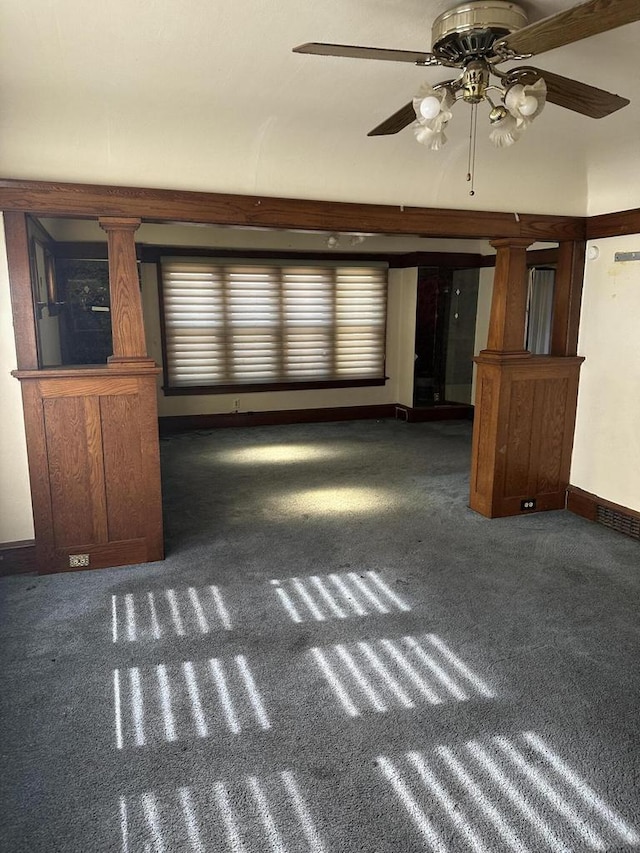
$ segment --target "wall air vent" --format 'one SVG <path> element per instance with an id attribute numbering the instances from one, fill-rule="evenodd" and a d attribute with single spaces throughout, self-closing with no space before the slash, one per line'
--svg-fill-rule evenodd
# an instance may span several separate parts
<path id="1" fill-rule="evenodd" d="M 640 519 L 623 513 L 601 505 L 597 505 L 597 510 L 596 521 L 612 529 L 630 536 L 640 541 Z"/>

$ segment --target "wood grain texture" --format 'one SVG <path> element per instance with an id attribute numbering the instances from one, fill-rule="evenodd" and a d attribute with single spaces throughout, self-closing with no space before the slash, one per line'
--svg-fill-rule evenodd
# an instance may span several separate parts
<path id="1" fill-rule="evenodd" d="M 586 241 L 566 241 L 559 244 L 554 290 L 550 354 L 554 356 L 575 356 L 577 352 L 580 315 L 584 276 Z"/>
<path id="2" fill-rule="evenodd" d="M 155 378 L 145 375 L 140 377 L 139 386 L 142 467 L 144 506 L 144 525 L 148 561 L 164 560 L 163 518 L 157 400 L 157 391 Z"/>
<path id="3" fill-rule="evenodd" d="M 512 33 L 500 41 L 517 54 L 539 54 L 610 30 L 626 24 L 640 20 L 640 5 L 637 0 L 587 0 L 587 1 L 538 21 Z"/>
<path id="4" fill-rule="evenodd" d="M 368 132 L 367 136 L 371 137 L 385 135 L 392 135 L 399 132 L 416 121 L 416 115 L 413 102 L 409 102 L 399 109 L 386 119 Z"/>
<path id="5" fill-rule="evenodd" d="M 22 381 L 21 386 L 25 423 L 26 440 L 36 548 L 36 560 L 39 572 L 54 560 L 54 536 L 52 500 L 49 475 L 49 466 L 43 404 L 39 391 L 38 381 Z M 38 371 L 30 371 L 29 375 L 37 375 Z"/>
<path id="6" fill-rule="evenodd" d="M 574 513 L 594 522 L 598 521 L 598 506 L 603 507 L 612 511 L 618 513 L 631 519 L 640 521 L 640 512 L 618 504 L 591 493 L 573 485 L 569 485 L 567 491 L 567 509 Z"/>
<path id="7" fill-rule="evenodd" d="M 500 374 L 495 365 L 486 364 L 482 368 L 478 367 L 476 400 L 472 444 L 471 482 L 470 487 L 470 508 L 491 518 L 494 494 L 496 455 L 500 450 L 496 442 L 500 399 L 499 392 Z"/>
<path id="8" fill-rule="evenodd" d="M 37 215 L 92 216 L 96 217 L 113 216 L 134 217 L 153 222 L 175 221 L 244 226 L 264 226 L 278 228 L 308 228 L 327 231 L 346 231 L 471 238 L 528 237 L 532 240 L 567 240 L 584 238 L 585 223 L 583 218 L 519 213 L 517 217 L 510 213 L 390 206 L 167 190 L 0 179 L 0 210 L 32 212 Z"/>
<path id="9" fill-rule="evenodd" d="M 563 471 L 565 460 L 564 451 L 567 414 L 567 405 L 573 397 L 569 394 L 569 377 L 556 379 L 542 380 L 536 381 L 536 391 L 540 399 L 536 402 L 540 413 L 540 422 L 538 429 L 540 451 L 535 473 L 535 494 L 556 493 L 566 488 L 568 480 L 568 471 Z"/>
<path id="10" fill-rule="evenodd" d="M 137 377 L 130 370 L 116 371 L 105 368 L 90 371 L 66 369 L 62 378 L 57 371 L 19 371 L 25 405 L 25 418 L 36 535 L 36 559 L 39 572 L 69 570 L 69 554 L 90 554 L 90 568 L 163 559 L 162 521 L 155 371 L 139 370 Z"/>
<path id="11" fill-rule="evenodd" d="M 594 119 L 603 118 L 630 104 L 629 99 L 566 77 L 539 68 L 519 67 L 517 71 L 517 81 L 525 85 L 532 84 L 541 77 L 545 80 L 547 91 L 546 101 Z"/>
<path id="12" fill-rule="evenodd" d="M 433 54 L 420 51 L 414 51 L 350 45 L 318 42 L 308 42 L 293 48 L 292 52 L 304 54 L 373 60 L 404 62 L 420 65 L 440 64 Z"/>
<path id="13" fill-rule="evenodd" d="M 108 524 L 102 429 L 101 424 L 100 397 L 96 395 L 84 396 L 85 422 L 88 469 L 87 473 L 91 499 L 91 511 L 92 529 L 91 542 L 101 544 L 108 542 Z"/>
<path id="14" fill-rule="evenodd" d="M 540 266 L 551 266 L 557 264 L 558 260 L 558 249 L 554 248 L 548 249 L 528 249 L 526 253 L 526 259 L 527 267 Z M 488 268 L 495 267 L 496 261 L 496 255 L 480 255 L 479 268 Z"/>
<path id="15" fill-rule="evenodd" d="M 143 486 L 140 405 L 138 397 L 133 395 L 107 396 L 100 397 L 100 410 L 103 441 L 104 468 L 107 501 L 109 540 L 123 540 L 143 537 L 145 496 Z"/>
<path id="16" fill-rule="evenodd" d="M 591 240 L 623 235 L 640 234 L 640 208 L 594 216 L 588 219 L 586 225 L 586 239 Z"/>
<path id="17" fill-rule="evenodd" d="M 26 214 L 20 213 L 4 212 L 4 223 L 11 299 L 18 369 L 34 369 L 38 367 L 38 354 L 36 334 L 36 323 L 32 291 L 29 252 L 29 243 Z"/>
<path id="18" fill-rule="evenodd" d="M 110 302 L 112 322 L 113 353 L 114 359 L 127 359 L 146 358 L 147 354 L 135 244 L 135 232 L 140 224 L 140 219 L 116 217 L 100 217 L 99 225 L 106 231 L 108 240 Z"/>
<path id="19" fill-rule="evenodd" d="M 531 456 L 533 448 L 532 436 L 534 420 L 535 383 L 524 379 L 511 381 L 507 388 L 509 393 L 508 408 L 508 430 L 506 430 L 504 487 L 503 485 L 503 497 L 510 497 L 528 494 L 531 466 Z"/>
<path id="20" fill-rule="evenodd" d="M 102 381 L 119 383 L 126 377 L 138 377 L 142 370 L 146 373 L 160 373 L 161 369 L 156 366 L 149 370 L 145 364 L 140 365 L 136 363 L 135 365 L 121 365 L 116 372 L 110 368 L 93 365 L 43 368 L 38 370 L 17 370 L 11 371 L 12 375 L 21 380 L 47 380 L 70 379 L 80 382 L 98 377 Z"/>
<path id="21" fill-rule="evenodd" d="M 56 551 L 52 560 L 45 568 L 39 569 L 39 574 L 47 574 L 61 572 L 84 571 L 117 566 L 132 565 L 150 561 L 146 539 L 141 538 L 116 542 L 110 542 L 102 544 L 73 543 L 68 548 Z M 78 553 L 89 554 L 89 567 L 69 567 L 69 553 Z"/>
<path id="22" fill-rule="evenodd" d="M 133 394 L 137 392 L 138 386 L 137 378 L 133 376 L 121 377 L 120 375 L 114 376 L 112 371 L 105 371 L 106 376 L 93 378 L 84 376 L 69 378 L 54 378 L 41 380 L 40 392 L 43 399 L 69 396 L 73 397 L 80 396 L 86 397 L 101 396 L 112 394 Z"/>
<path id="23" fill-rule="evenodd" d="M 528 276 L 526 254 L 530 241 L 519 239 L 491 241 L 497 250 L 490 321 L 487 343 L 487 350 L 497 353 L 523 354 L 524 350 L 525 325 L 527 298 Z"/>
<path id="24" fill-rule="evenodd" d="M 93 506 L 90 477 L 90 462 L 86 436 L 86 417 L 84 399 L 80 397 L 66 397 L 57 399 L 47 399 L 43 403 L 47 449 L 49 482 L 53 512 L 54 548 L 59 549 L 76 542 L 92 543 L 94 534 L 93 515 Z"/>
<path id="25" fill-rule="evenodd" d="M 569 476 L 575 419 L 579 370 L 583 359 L 542 356 L 497 359 L 480 355 L 475 360 L 478 366 L 477 381 L 479 389 L 473 439 L 470 507 L 488 517 L 498 517 L 523 513 L 521 500 L 535 498 L 537 511 L 562 508 Z"/>

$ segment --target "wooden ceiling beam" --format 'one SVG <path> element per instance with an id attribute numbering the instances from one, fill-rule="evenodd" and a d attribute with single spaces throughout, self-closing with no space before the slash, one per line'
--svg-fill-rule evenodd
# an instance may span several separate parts
<path id="1" fill-rule="evenodd" d="M 581 217 L 549 216 L 541 214 L 512 213 L 334 202 L 214 193 L 6 179 L 0 179 L 0 210 L 26 212 L 41 216 L 84 217 L 116 216 L 137 217 L 147 222 L 187 222 L 244 227 L 398 234 L 426 237 L 481 239 L 512 238 L 529 238 L 533 241 L 553 241 L 585 239 L 585 220 Z"/>

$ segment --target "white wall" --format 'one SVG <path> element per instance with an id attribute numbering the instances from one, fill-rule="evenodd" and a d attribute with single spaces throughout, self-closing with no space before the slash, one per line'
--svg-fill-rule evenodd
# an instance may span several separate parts
<path id="1" fill-rule="evenodd" d="M 571 479 L 573 485 L 626 507 L 640 512 L 640 262 L 614 263 L 614 253 L 620 251 L 640 251 L 640 234 L 593 241 L 600 253 L 598 260 L 587 260 L 582 307 L 578 353 L 586 357 L 581 373 Z"/>
<path id="2" fill-rule="evenodd" d="M 598 151 L 591 156 L 588 166 L 588 216 L 611 212 L 634 209 L 640 206 L 640 170 L 639 166 L 640 152 L 640 120 L 637 120 L 635 129 L 622 139 L 616 139 L 615 151 L 612 155 L 611 139 L 603 143 Z"/>
<path id="3" fill-rule="evenodd" d="M 0 407 L 0 543 L 31 539 L 33 535 L 33 525 L 22 404 L 21 400 L 20 383 L 10 375 L 10 371 L 16 368 L 16 356 L 10 299 L 3 224 L 0 216 L 0 399 L 2 403 Z"/>

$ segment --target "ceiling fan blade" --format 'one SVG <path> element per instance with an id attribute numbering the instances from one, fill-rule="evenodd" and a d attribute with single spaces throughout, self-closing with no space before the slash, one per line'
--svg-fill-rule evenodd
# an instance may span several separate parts
<path id="1" fill-rule="evenodd" d="M 540 69 L 530 67 L 517 69 L 519 82 L 531 79 L 531 83 L 540 77 L 544 77 L 547 87 L 547 100 L 557 105 L 592 118 L 600 118 L 605 117 L 629 104 L 629 100 L 601 89 Z"/>
<path id="2" fill-rule="evenodd" d="M 496 47 L 503 46 L 518 55 L 533 55 L 542 53 L 636 21 L 640 20 L 640 2 L 636 0 L 586 0 L 588 1 L 529 25 L 508 35 L 497 43 Z"/>
<path id="3" fill-rule="evenodd" d="M 367 136 L 391 135 L 399 132 L 416 120 L 416 114 L 413 106 L 413 102 L 409 102 L 395 113 L 369 132 Z"/>
<path id="4" fill-rule="evenodd" d="M 431 53 L 357 46 L 337 44 L 310 42 L 293 48 L 293 52 L 326 56 L 334 56 L 361 59 L 371 59 L 402 62 L 406 62 L 422 66 L 439 65 L 439 60 Z"/>

